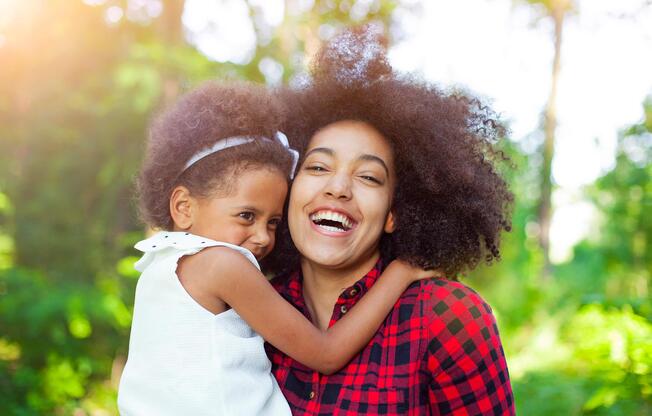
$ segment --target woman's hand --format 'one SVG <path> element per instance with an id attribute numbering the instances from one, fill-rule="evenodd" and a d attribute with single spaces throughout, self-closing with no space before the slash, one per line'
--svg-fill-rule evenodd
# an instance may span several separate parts
<path id="1" fill-rule="evenodd" d="M 408 262 L 398 259 L 396 259 L 387 266 L 386 271 L 391 271 L 392 275 L 395 275 L 411 283 L 418 280 L 433 278 L 441 278 L 446 277 L 442 271 L 437 269 L 425 270 L 416 266 L 411 266 Z"/>

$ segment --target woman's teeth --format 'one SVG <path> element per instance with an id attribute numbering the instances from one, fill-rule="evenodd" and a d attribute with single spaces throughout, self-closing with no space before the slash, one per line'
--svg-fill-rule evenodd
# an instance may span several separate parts
<path id="1" fill-rule="evenodd" d="M 326 224 L 317 224 L 319 227 L 324 229 L 328 231 L 335 232 L 344 232 L 347 231 L 343 229 L 338 227 L 325 225 Z"/>
<path id="2" fill-rule="evenodd" d="M 320 211 L 310 215 L 311 221 L 325 230 L 333 232 L 342 232 L 347 231 L 353 227 L 354 222 L 344 214 L 331 211 Z"/>

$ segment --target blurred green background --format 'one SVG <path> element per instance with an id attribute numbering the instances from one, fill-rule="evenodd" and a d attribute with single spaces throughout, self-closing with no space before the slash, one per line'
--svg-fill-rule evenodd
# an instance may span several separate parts
<path id="1" fill-rule="evenodd" d="M 135 213 L 131 186 L 143 152 L 146 126 L 153 113 L 205 79 L 245 79 L 263 83 L 293 82 L 321 40 L 343 26 L 372 21 L 384 27 L 393 43 L 402 36 L 396 14 L 418 10 L 418 1 L 287 1 L 281 24 L 269 25 L 261 16 L 261 2 L 244 2 L 257 40 L 252 54 L 238 63 L 211 60 L 194 46 L 182 22 L 185 1 L 107 0 L 0 0 L 0 415 L 115 415 L 116 386 L 126 357 L 136 275 L 132 267 L 137 255 L 132 245 L 145 235 Z M 549 167 L 554 153 L 556 83 L 552 82 L 548 103 L 542 110 L 541 138 L 535 147 L 506 139 L 500 145 L 511 156 L 516 169 L 507 172 L 516 196 L 512 232 L 504 236 L 502 262 L 469 273 L 462 281 L 480 291 L 495 309 L 510 367 L 518 412 L 523 415 L 652 415 L 652 304 L 650 297 L 652 257 L 652 100 L 640 103 L 643 116 L 618 132 L 615 164 L 581 192 L 600 216 L 591 234 L 575 244 L 567 261 L 550 262 L 546 238 L 555 184 Z M 578 12 L 568 0 L 514 1 L 521 7 L 536 7 L 541 19 L 562 30 L 567 16 Z M 556 32 L 551 30 L 550 49 L 554 50 Z"/>

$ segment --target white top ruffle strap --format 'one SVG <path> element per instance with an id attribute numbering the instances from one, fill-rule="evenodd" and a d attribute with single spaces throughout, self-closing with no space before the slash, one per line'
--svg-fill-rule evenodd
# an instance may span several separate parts
<path id="1" fill-rule="evenodd" d="M 256 266 L 260 271 L 260 267 L 254 255 L 248 249 L 232 244 L 213 240 L 186 232 L 159 232 L 149 238 L 136 243 L 135 248 L 145 253 L 143 257 L 133 265 L 137 271 L 143 272 L 145 268 L 153 258 L 152 254 L 167 249 L 171 249 L 184 251 L 184 255 L 189 255 L 197 252 L 206 247 L 221 246 L 228 247 L 241 253 Z"/>

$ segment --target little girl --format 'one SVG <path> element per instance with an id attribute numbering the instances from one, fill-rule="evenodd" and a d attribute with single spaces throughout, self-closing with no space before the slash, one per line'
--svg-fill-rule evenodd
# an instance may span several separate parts
<path id="1" fill-rule="evenodd" d="M 209 83 L 186 96 L 152 125 L 146 157 L 138 182 L 142 215 L 150 226 L 164 230 L 135 246 L 145 254 L 135 265 L 142 274 L 137 285 L 128 359 L 120 383 L 118 405 L 122 415 L 290 415 L 290 410 L 270 371 L 271 365 L 265 354 L 263 338 L 279 349 L 307 366 L 326 374 L 336 371 L 348 362 L 370 339 L 399 296 L 416 277 L 425 278 L 433 274 L 396 262 L 391 263 L 377 283 L 349 314 L 327 331 L 321 331 L 277 293 L 260 271 L 258 262 L 272 251 L 275 241 L 275 231 L 282 218 L 289 180 L 293 175 L 299 157 L 278 131 L 282 111 L 264 88 L 244 84 L 224 85 Z M 346 227 L 346 220 L 334 215 L 326 227 Z"/>

